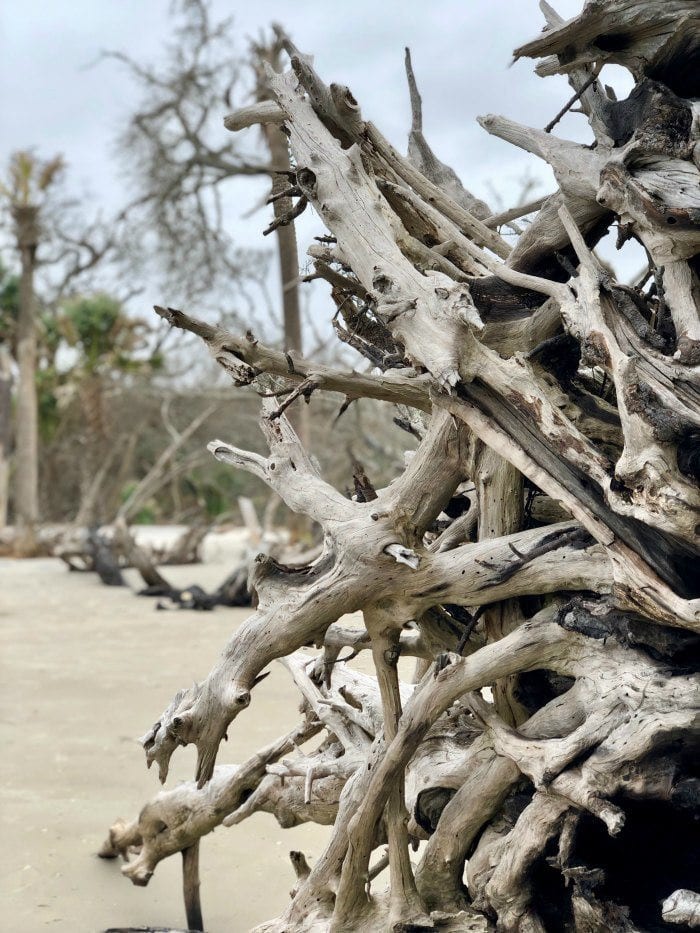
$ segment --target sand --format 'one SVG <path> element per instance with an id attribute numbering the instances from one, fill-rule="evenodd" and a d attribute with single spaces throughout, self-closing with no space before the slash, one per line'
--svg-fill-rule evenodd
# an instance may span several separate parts
<path id="1" fill-rule="evenodd" d="M 130 819 L 159 788 L 156 772 L 145 770 L 143 751 L 136 740 L 150 726 L 178 688 L 207 673 L 228 636 L 247 615 L 247 610 L 218 609 L 211 613 L 154 611 L 154 601 L 136 597 L 130 590 L 103 587 L 94 575 L 71 573 L 57 560 L 12 561 L 0 559 L 1 762 L 3 842 L 0 862 L 3 908 L 1 928 L 16 933 L 35 933 L 42 930 L 96 933 L 112 926 L 158 925 L 185 928 L 179 856 L 161 863 L 147 888 L 137 888 L 121 875 L 119 862 L 99 860 L 95 855 L 111 822 L 120 816 Z M 284 909 L 294 878 L 287 852 L 292 849 L 304 850 L 311 862 L 321 851 L 329 830 L 311 824 L 283 831 L 269 814 L 259 814 L 231 829 L 220 828 L 201 842 L 203 919 L 208 933 L 241 933 Z M 252 705 L 237 722 L 219 758 L 223 762 L 238 762 L 295 724 L 298 696 L 282 666 L 273 664 L 271 676 L 255 691 Z M 227 564 L 166 569 L 173 583 L 211 585 L 224 577 Z M 190 746 L 176 753 L 168 786 L 192 776 L 195 751 Z"/>

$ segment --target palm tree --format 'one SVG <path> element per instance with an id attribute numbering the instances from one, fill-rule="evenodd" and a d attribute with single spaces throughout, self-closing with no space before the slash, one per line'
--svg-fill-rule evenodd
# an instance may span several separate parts
<path id="1" fill-rule="evenodd" d="M 60 156 L 42 162 L 29 151 L 18 151 L 10 157 L 7 184 L 0 184 L 0 196 L 7 202 L 14 224 L 15 242 L 20 255 L 21 269 L 16 336 L 18 375 L 16 410 L 14 481 L 14 506 L 19 533 L 16 544 L 17 553 L 24 556 L 34 554 L 37 545 L 36 528 L 39 519 L 38 498 L 38 413 L 36 383 L 37 355 L 37 333 L 34 282 L 37 249 L 41 235 L 40 214 L 47 192 L 62 170 L 63 162 Z"/>
<path id="2" fill-rule="evenodd" d="M 103 292 L 78 296 L 67 302 L 58 320 L 58 327 L 62 336 L 80 355 L 70 376 L 80 404 L 85 430 L 82 458 L 81 503 L 74 522 L 79 525 L 88 525 L 104 520 L 104 503 L 101 499 L 109 456 L 109 407 L 105 400 L 109 384 L 120 376 L 158 367 L 158 358 L 152 354 L 139 358 L 138 351 L 146 349 L 147 328 L 143 321 L 127 316 L 119 300 Z"/>

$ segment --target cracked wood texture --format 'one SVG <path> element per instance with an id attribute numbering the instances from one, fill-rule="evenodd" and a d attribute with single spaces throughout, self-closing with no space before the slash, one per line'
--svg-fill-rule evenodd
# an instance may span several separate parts
<path id="1" fill-rule="evenodd" d="M 307 204 L 323 219 L 329 236 L 309 250 L 315 278 L 327 280 L 335 332 L 371 363 L 359 372 L 262 346 L 252 333 L 234 335 L 175 308 L 155 308 L 172 326 L 197 334 L 238 386 L 268 374 L 280 389 L 263 403 L 261 424 L 270 452 L 264 457 L 216 440 L 208 448 L 222 462 L 250 472 L 323 531 L 323 552 L 307 566 L 286 567 L 260 554 L 250 574 L 257 609 L 227 643 L 212 672 L 177 694 L 142 739 L 148 764 L 157 763 L 161 782 L 179 745 L 197 746 L 195 780 L 155 796 L 135 821 L 114 823 L 100 855 L 125 858 L 124 875 L 144 886 L 163 857 L 185 852 L 188 911 L 200 838 L 221 824 L 232 828 L 256 810 L 272 813 L 283 828 L 309 819 L 331 826 L 328 845 L 310 860 L 292 852 L 296 881 L 287 911 L 256 928 L 261 931 L 501 930 L 507 932 L 689 929 L 700 925 L 697 820 L 699 807 L 700 667 L 700 120 L 700 12 L 696 0 L 589 0 L 578 17 L 565 21 L 544 1 L 545 30 L 514 53 L 536 59 L 540 75 L 565 74 L 596 141 L 588 147 L 544 131 L 493 114 L 479 119 L 484 130 L 547 161 L 559 186 L 517 228 L 511 246 L 497 226 L 522 216 L 516 209 L 495 215 L 436 157 L 423 133 L 419 77 L 405 58 L 413 120 L 405 157 L 363 115 L 349 88 L 325 81 L 285 34 L 277 32 L 290 68 L 266 75 L 271 99 L 226 117 L 230 131 L 265 123 L 282 127 L 291 157 L 290 191 L 301 200 L 282 220 L 290 223 Z M 401 474 L 380 490 L 358 469 L 352 499 L 326 483 L 283 412 L 319 391 L 394 403 L 402 425 L 420 440 Z M 299 727 L 239 766 L 215 765 L 221 739 L 231 739 L 269 663 L 284 663 L 302 696 Z M 644 246 L 649 265 L 638 285 L 619 282 L 594 249 L 612 226 Z M 627 67 L 636 83 L 627 100 L 616 100 L 598 78 L 606 62 Z M 396 665 L 401 655 L 417 658 L 416 684 L 402 683 Z M 375 677 L 354 670 L 351 658 L 369 651 Z M 365 628 L 349 628 L 340 618 L 361 611 Z"/>

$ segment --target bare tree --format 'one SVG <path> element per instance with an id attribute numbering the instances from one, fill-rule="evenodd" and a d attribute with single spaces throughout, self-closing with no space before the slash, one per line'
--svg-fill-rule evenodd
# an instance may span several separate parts
<path id="1" fill-rule="evenodd" d="M 232 35 L 232 20 L 213 21 L 209 4 L 203 0 L 180 0 L 175 7 L 178 18 L 166 60 L 158 65 L 143 64 L 118 51 L 108 55 L 124 65 L 143 92 L 143 104 L 131 118 L 119 142 L 131 183 L 138 194 L 122 212 L 129 231 L 121 243 L 135 278 L 160 270 L 170 292 L 189 299 L 212 293 L 229 300 L 234 287 L 240 300 L 247 298 L 246 286 L 261 280 L 267 272 L 264 251 L 237 248 L 226 231 L 225 218 L 236 196 L 229 183 L 234 178 L 268 177 L 272 170 L 267 153 L 248 152 L 220 134 L 221 116 L 230 108 L 233 95 L 242 93 L 244 65 Z M 254 303 L 248 300 L 248 314 L 254 313 Z"/>
<path id="2" fill-rule="evenodd" d="M 175 32 L 178 40 L 163 68 L 143 67 L 122 54 L 115 57 L 126 64 L 147 95 L 142 108 L 134 117 L 120 142 L 141 195 L 124 212 L 139 244 L 154 242 L 154 251 L 164 270 L 170 291 L 185 299 L 197 298 L 224 283 L 227 290 L 236 279 L 245 295 L 248 280 L 263 276 L 262 254 L 238 250 L 226 235 L 226 194 L 233 179 L 262 175 L 270 176 L 273 219 L 266 231 L 276 235 L 280 278 L 281 337 L 285 350 L 293 354 L 302 352 L 302 331 L 299 294 L 299 264 L 294 220 L 306 202 L 295 208 L 291 196 L 296 190 L 287 141 L 278 124 L 262 124 L 262 150 L 248 155 L 243 147 L 221 139 L 220 119 L 233 100 L 249 97 L 263 105 L 272 99 L 265 68 L 279 69 L 286 39 L 278 31 L 251 44 L 247 55 L 242 57 L 233 40 L 232 20 L 213 21 L 209 4 L 203 0 L 186 0 L 178 5 L 182 23 Z M 308 413 L 299 406 L 289 415 L 306 446 L 310 442 Z M 307 524 L 299 515 L 289 520 L 294 537 L 302 535 Z M 258 331 L 265 329 L 263 320 L 247 320 Z M 137 257 L 130 253 L 138 268 L 145 261 L 140 249 Z M 244 108 L 241 123 L 228 126 L 233 130 L 246 127 Z"/>
<path id="3" fill-rule="evenodd" d="M 221 823 L 232 827 L 257 809 L 274 813 L 282 827 L 309 820 L 332 825 L 327 846 L 311 866 L 300 853 L 291 853 L 298 880 L 286 911 L 259 931 L 420 930 L 584 931 L 697 928 L 700 912 L 693 819 L 698 813 L 700 591 L 698 574 L 700 394 L 698 390 L 700 146 L 694 114 L 700 13 L 692 0 L 595 0 L 565 23 L 544 3 L 547 29 L 515 54 L 540 59 L 539 74 L 565 73 L 596 137 L 586 147 L 494 115 L 479 121 L 488 131 L 543 158 L 559 182 L 511 249 L 496 230 L 519 214 L 496 221 L 421 144 L 405 159 L 363 115 L 348 88 L 325 83 L 287 40 L 291 71 L 267 74 L 273 98 L 245 111 L 245 121 L 285 125 L 295 169 L 295 185 L 328 226 L 329 238 L 312 253 L 339 309 L 341 335 L 375 363 L 365 375 L 294 358 L 173 309 L 155 309 L 174 326 L 196 334 L 239 386 L 270 372 L 287 381 L 284 401 L 265 400 L 261 425 L 270 449 L 266 457 L 214 440 L 209 449 L 219 460 L 258 476 L 290 506 L 323 526 L 324 553 L 303 569 L 260 557 L 251 576 L 259 604 L 203 681 L 180 691 L 142 739 L 147 758 L 165 782 L 171 756 L 180 745 L 196 745 L 196 780 L 157 795 L 133 822 L 114 824 L 102 855 L 135 854 L 122 869 L 135 884 L 146 884 L 161 859 L 183 851 L 188 917 L 202 919 L 192 880 L 200 838 Z M 421 440 L 392 484 L 378 490 L 359 470 L 352 500 L 325 482 L 282 411 L 301 396 L 324 390 L 398 403 L 401 423 Z M 239 766 L 215 766 L 219 750 L 273 659 L 282 659 L 304 699 L 300 726 Z M 595 258 L 595 243 L 613 226 L 646 247 L 650 270 L 638 287 L 624 286 Z M 606 62 L 628 67 L 637 82 L 629 99 L 616 102 L 597 77 Z M 400 681 L 396 665 L 400 656 L 418 657 L 425 672 L 417 685 Z M 370 649 L 376 677 L 363 676 L 344 661 Z M 365 627 L 349 627 L 340 617 L 361 610 Z M 378 892 L 373 879 L 388 866 L 389 888 Z M 408 852 L 425 840 L 416 865 Z M 317 657 L 301 651 L 313 643 L 323 649 Z M 320 733 L 320 745 L 298 747 Z"/>
<path id="4" fill-rule="evenodd" d="M 272 99 L 265 68 L 279 69 L 285 39 L 275 30 L 272 37 L 253 42 L 244 58 L 235 45 L 232 19 L 214 21 L 207 0 L 183 0 L 177 8 L 182 20 L 175 33 L 179 43 L 171 49 L 166 65 L 159 68 L 144 67 L 121 53 L 115 57 L 125 63 L 146 94 L 142 110 L 134 115 L 120 143 L 140 195 L 123 213 L 137 233 L 138 255 L 126 250 L 138 267 L 144 263 L 143 243 L 151 243 L 167 277 L 169 290 L 188 300 L 209 293 L 223 283 L 228 292 L 236 279 L 245 296 L 249 279 L 261 284 L 265 271 L 261 253 L 237 249 L 226 234 L 226 211 L 231 180 L 259 175 L 271 177 L 273 220 L 265 232 L 276 234 L 279 265 L 282 338 L 286 351 L 302 352 L 302 333 L 299 294 L 299 264 L 294 219 L 301 209 L 293 209 L 294 178 L 286 138 L 277 124 L 262 124 L 263 148 L 250 155 L 244 148 L 221 139 L 220 122 L 233 99 L 251 98 L 262 105 Z M 309 425 L 304 408 L 289 414 L 305 443 L 309 443 Z M 245 108 L 240 125 L 231 125 L 228 129 L 245 128 Z M 248 323 L 260 330 L 264 322 L 249 319 Z"/>
<path id="5" fill-rule="evenodd" d="M 274 220 L 266 232 L 275 231 L 277 237 L 283 319 L 284 348 L 302 354 L 303 345 L 299 293 L 299 261 L 294 218 L 303 210 L 304 202 L 295 208 L 291 195 L 296 189 L 293 183 L 294 176 L 286 138 L 280 126 L 274 123 L 265 123 L 261 126 L 274 173 L 270 199 L 274 208 Z M 260 103 L 274 99 L 266 76 L 269 69 L 276 72 L 280 70 L 284 44 L 284 40 L 278 29 L 274 39 L 269 42 L 254 43 L 251 48 L 251 62 L 256 76 L 255 99 Z M 296 407 L 290 417 L 303 443 L 308 447 L 310 439 L 307 411 L 305 407 Z M 235 130 L 235 125 L 227 128 Z"/>

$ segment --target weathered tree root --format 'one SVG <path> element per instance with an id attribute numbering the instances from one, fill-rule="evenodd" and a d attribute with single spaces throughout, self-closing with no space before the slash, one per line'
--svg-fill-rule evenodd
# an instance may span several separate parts
<path id="1" fill-rule="evenodd" d="M 249 384 L 264 372 L 288 381 L 289 396 L 281 406 L 266 401 L 262 423 L 270 454 L 264 457 L 216 440 L 209 448 L 218 459 L 252 473 L 323 530 L 323 553 L 301 568 L 259 557 L 251 581 L 259 602 L 204 681 L 179 692 L 143 739 L 148 765 L 157 762 L 162 782 L 178 745 L 197 745 L 196 782 L 158 796 L 135 823 L 114 825 L 108 852 L 142 848 L 124 872 L 144 883 L 161 857 L 188 849 L 216 823 L 235 824 L 257 809 L 273 812 L 284 826 L 309 818 L 334 825 L 327 846 L 312 864 L 295 856 L 297 884 L 285 914 L 257 928 L 266 932 L 497 928 L 505 933 L 655 929 L 697 924 L 697 842 L 691 834 L 700 805 L 697 752 L 700 741 L 700 587 L 698 573 L 700 391 L 698 387 L 700 217 L 696 61 L 697 4 L 687 0 L 612 0 L 588 3 L 580 16 L 565 22 L 543 3 L 548 28 L 517 53 L 542 58 L 540 73 L 565 73 L 596 138 L 592 148 L 567 141 L 543 132 L 494 115 L 481 120 L 487 131 L 537 155 L 551 165 L 560 188 L 544 202 L 511 251 L 476 201 L 431 151 L 421 129 L 420 97 L 408 62 L 413 116 L 410 157 L 403 158 L 363 116 L 348 88 L 325 84 L 286 36 L 278 34 L 292 71 L 268 74 L 272 100 L 228 119 L 231 129 L 273 121 L 287 132 L 299 196 L 316 209 L 330 235 L 311 249 L 316 275 L 330 284 L 339 335 L 372 361 L 373 373 L 343 371 L 268 348 L 173 309 L 156 309 L 170 324 L 198 335 L 236 384 Z M 325 482 L 280 409 L 323 389 L 399 404 L 400 422 L 421 440 L 402 473 L 386 488 L 349 500 Z M 326 733 L 314 752 L 293 752 L 287 736 L 237 770 L 214 766 L 220 744 L 273 659 L 283 658 L 304 698 L 307 728 Z M 649 258 L 648 285 L 619 284 L 591 251 L 615 220 L 621 237 L 643 242 Z M 612 101 L 597 78 L 607 61 L 628 66 L 637 83 L 627 101 Z M 388 847 L 389 890 L 373 890 L 373 852 Z M 420 682 L 411 689 L 397 679 L 401 655 L 419 658 Z M 361 650 L 370 650 L 377 679 L 363 678 L 343 662 Z M 341 616 L 361 610 L 366 629 L 350 629 Z M 427 841 L 416 866 L 409 850 L 419 838 Z M 298 652 L 311 644 L 322 650 L 312 661 Z"/>

